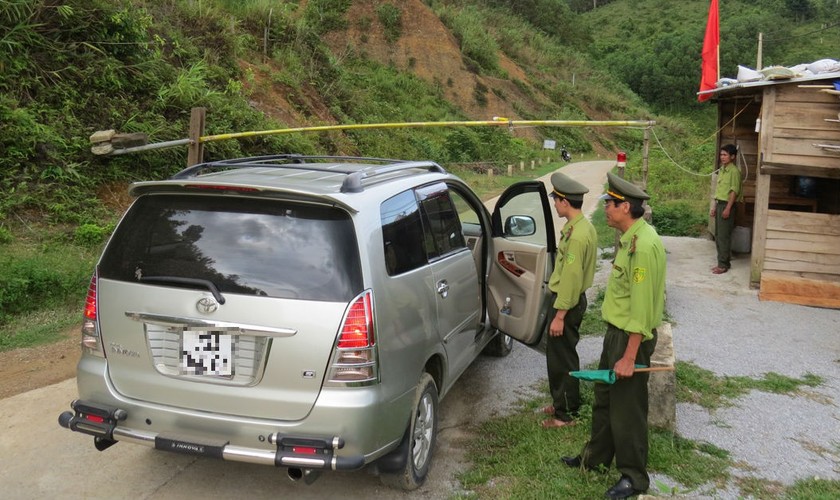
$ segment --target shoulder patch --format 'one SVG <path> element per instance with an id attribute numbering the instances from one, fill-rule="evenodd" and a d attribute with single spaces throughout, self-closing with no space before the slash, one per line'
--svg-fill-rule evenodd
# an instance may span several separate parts
<path id="1" fill-rule="evenodd" d="M 637 284 L 642 282 L 645 280 L 646 276 L 646 268 L 637 267 L 633 269 L 633 282 Z"/>
<path id="2" fill-rule="evenodd" d="M 576 259 L 575 255 L 573 253 L 569 252 L 566 256 L 566 260 L 565 258 L 567 264 L 572 264 Z"/>

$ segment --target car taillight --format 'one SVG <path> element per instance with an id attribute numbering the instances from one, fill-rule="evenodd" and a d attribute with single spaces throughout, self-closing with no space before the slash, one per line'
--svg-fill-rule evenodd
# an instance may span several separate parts
<path id="1" fill-rule="evenodd" d="M 82 329 L 82 338 L 81 342 L 83 350 L 87 353 L 99 356 L 104 357 L 104 350 L 102 345 L 98 327 L 98 298 L 97 294 L 98 274 L 95 272 L 92 277 L 89 286 L 85 302 Z"/>
<path id="2" fill-rule="evenodd" d="M 374 342 L 373 335 L 373 322 L 371 306 L 371 292 L 366 292 L 363 296 L 359 297 L 351 306 L 344 319 L 338 342 L 338 348 L 363 348 L 372 346 Z"/>
<path id="3" fill-rule="evenodd" d="M 378 363 L 375 339 L 373 296 L 371 291 L 367 290 L 355 298 L 350 305 L 341 324 L 330 371 L 327 381 L 341 384 L 352 383 L 356 385 L 374 383 L 378 381 Z"/>

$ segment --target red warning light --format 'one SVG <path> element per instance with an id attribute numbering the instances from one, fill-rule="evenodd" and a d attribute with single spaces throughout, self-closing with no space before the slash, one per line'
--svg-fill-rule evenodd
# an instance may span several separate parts
<path id="1" fill-rule="evenodd" d="M 617 154 L 617 166 L 620 168 L 624 168 L 626 165 L 626 153 L 623 151 L 619 151 Z"/>

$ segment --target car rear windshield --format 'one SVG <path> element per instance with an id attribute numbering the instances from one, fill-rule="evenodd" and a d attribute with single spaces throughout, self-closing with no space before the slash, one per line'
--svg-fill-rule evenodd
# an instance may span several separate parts
<path id="1" fill-rule="evenodd" d="M 198 281 L 211 282 L 222 292 L 282 298 L 328 301 L 348 301 L 361 291 L 362 282 L 358 248 L 352 221 L 347 213 L 336 208 L 288 201 L 194 195 L 146 195 L 137 200 L 120 223 L 102 258 L 99 271 L 102 278 L 136 282 L 144 278 L 160 283 L 172 282 L 176 286 Z"/>

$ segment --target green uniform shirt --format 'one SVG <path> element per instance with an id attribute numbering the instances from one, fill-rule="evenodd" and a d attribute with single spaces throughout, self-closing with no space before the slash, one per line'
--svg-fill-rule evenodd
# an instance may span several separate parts
<path id="1" fill-rule="evenodd" d="M 734 191 L 736 195 L 736 201 L 742 201 L 742 183 L 740 170 L 734 164 L 727 164 L 719 170 L 717 180 L 716 187 L 714 195 L 716 200 L 724 201 L 728 201 L 729 197 L 729 193 Z"/>
<path id="2" fill-rule="evenodd" d="M 597 233 L 590 221 L 580 214 L 573 219 L 566 222 L 562 230 L 558 243 L 556 262 L 549 280 L 549 289 L 557 294 L 554 307 L 559 310 L 568 310 L 576 306 L 582 293 L 592 285 L 595 271 L 597 247 Z"/>
<path id="3" fill-rule="evenodd" d="M 664 248 L 660 238 L 656 231 L 642 219 L 638 219 L 620 238 L 619 248 L 615 257 L 602 308 L 602 319 L 618 328 L 630 333 L 641 333 L 646 341 L 653 337 L 652 330 L 660 325 L 664 311 L 666 259 Z"/>

